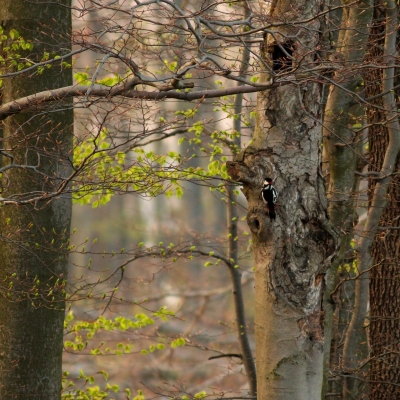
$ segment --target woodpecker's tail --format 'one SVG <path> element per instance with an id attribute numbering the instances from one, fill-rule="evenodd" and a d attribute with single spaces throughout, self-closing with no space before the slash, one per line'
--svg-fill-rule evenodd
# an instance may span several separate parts
<path id="1" fill-rule="evenodd" d="M 269 212 L 269 216 L 271 221 L 276 219 L 276 214 L 274 209 L 270 209 Z"/>
<path id="2" fill-rule="evenodd" d="M 276 219 L 275 206 L 276 205 L 272 202 L 269 202 L 268 205 L 269 216 L 271 221 Z"/>

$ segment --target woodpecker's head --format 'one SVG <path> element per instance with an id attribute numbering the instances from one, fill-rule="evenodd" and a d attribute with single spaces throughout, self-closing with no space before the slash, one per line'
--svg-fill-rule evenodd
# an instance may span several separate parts
<path id="1" fill-rule="evenodd" d="M 267 178 L 264 179 L 264 185 L 267 185 L 272 184 L 273 180 L 272 182 L 272 179 L 267 177 Z"/>

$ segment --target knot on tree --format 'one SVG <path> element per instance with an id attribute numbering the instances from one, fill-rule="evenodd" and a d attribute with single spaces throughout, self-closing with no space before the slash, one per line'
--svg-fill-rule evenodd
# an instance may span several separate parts
<path id="1" fill-rule="evenodd" d="M 235 161 L 228 161 L 226 164 L 228 174 L 234 181 L 246 184 L 249 184 L 254 183 L 255 174 L 247 167 L 244 163 Z"/>
<path id="2" fill-rule="evenodd" d="M 228 161 L 226 164 L 228 175 L 235 181 L 250 186 L 251 189 L 259 190 L 265 177 L 273 175 L 273 164 L 270 157 L 274 151 L 270 148 L 258 149 L 249 145 L 247 148 L 243 150 L 234 157 L 234 161 Z"/>
<path id="3" fill-rule="evenodd" d="M 253 240 L 255 240 L 259 243 L 266 242 L 271 239 L 272 233 L 273 228 L 269 216 L 266 212 L 264 207 L 260 207 L 258 206 L 252 207 L 248 210 L 247 218 L 247 222 L 250 229 L 253 235 Z"/>

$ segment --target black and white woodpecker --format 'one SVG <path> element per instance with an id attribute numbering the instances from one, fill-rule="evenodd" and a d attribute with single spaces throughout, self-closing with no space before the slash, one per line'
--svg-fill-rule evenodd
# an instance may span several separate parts
<path id="1" fill-rule="evenodd" d="M 269 212 L 270 220 L 275 220 L 276 216 L 275 210 L 278 194 L 275 188 L 272 183 L 273 183 L 272 179 L 270 178 L 265 178 L 261 192 L 261 197 L 263 201 L 267 206 L 267 208 Z"/>

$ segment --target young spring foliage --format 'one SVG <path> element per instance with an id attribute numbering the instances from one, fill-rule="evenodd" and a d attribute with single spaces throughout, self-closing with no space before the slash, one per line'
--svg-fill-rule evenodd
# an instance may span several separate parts
<path id="1" fill-rule="evenodd" d="M 113 354 L 119 356 L 130 353 L 135 347 L 130 343 L 119 343 L 115 345 L 113 349 L 105 346 L 105 342 L 95 345 L 92 343 L 99 343 L 93 341 L 95 335 L 99 335 L 103 332 L 133 332 L 154 324 L 156 319 L 162 322 L 167 322 L 169 317 L 175 316 L 175 313 L 162 306 L 159 310 L 152 312 L 149 316 L 143 313 L 136 314 L 134 319 L 121 316 L 111 319 L 101 316 L 93 321 L 76 321 L 72 310 L 67 315 L 64 324 L 66 335 L 75 337 L 74 339 L 65 341 L 64 346 L 65 350 L 74 352 L 78 354 L 88 350 L 91 356 L 101 356 Z M 70 374 L 68 371 L 64 371 L 62 383 L 63 387 L 62 400 L 97 400 L 111 398 L 113 393 L 118 393 L 123 392 L 127 399 L 138 400 L 144 400 L 144 396 L 142 392 L 138 391 L 136 396 L 132 397 L 131 389 L 126 388 L 122 391 L 118 385 L 112 385 L 107 383 L 102 387 L 96 384 L 96 377 L 93 375 L 100 375 L 106 382 L 108 379 L 108 372 L 101 370 L 95 374 L 87 375 L 80 369 L 79 375 L 74 379 L 69 378 Z M 163 342 L 151 345 L 148 348 L 137 350 L 141 354 L 146 355 L 157 350 L 161 351 L 166 349 L 168 345 L 172 348 L 185 346 L 186 342 L 185 338 L 179 338 L 172 340 L 165 338 Z M 159 341 L 163 340 L 160 336 Z"/>
<path id="2" fill-rule="evenodd" d="M 31 54 L 34 47 L 33 43 L 24 39 L 16 29 L 11 29 L 6 33 L 1 25 L 0 27 L 0 70 L 4 73 L 19 71 L 26 69 L 34 69 L 37 74 L 40 75 L 47 69 L 52 68 L 54 61 L 60 64 L 62 68 L 71 68 L 71 63 L 61 59 L 60 55 L 54 53 L 44 52 L 39 60 L 37 59 L 33 60 Z M 3 79 L 0 79 L 0 89 L 3 84 Z"/>
<path id="3" fill-rule="evenodd" d="M 11 71 L 15 70 L 20 71 L 25 68 L 30 66 L 33 64 L 27 59 L 28 52 L 33 49 L 33 45 L 31 42 L 25 41 L 23 37 L 21 37 L 18 31 L 12 28 L 8 33 L 5 33 L 3 28 L 4 27 L 0 26 L 0 46 L 1 50 L 0 55 L 0 69 L 3 71 Z M 0 88 L 2 85 L 2 79 L 0 79 Z"/>
<path id="4" fill-rule="evenodd" d="M 72 311 L 70 311 L 66 317 L 64 324 L 64 328 L 67 334 L 74 334 L 74 340 L 68 340 L 64 342 L 64 347 L 78 352 L 88 348 L 89 342 L 96 334 L 107 331 L 117 331 L 124 332 L 130 330 L 136 330 L 154 324 L 156 318 L 163 322 L 167 322 L 169 317 L 175 316 L 175 313 L 163 306 L 159 310 L 152 312 L 150 316 L 143 313 L 136 314 L 134 319 L 119 316 L 114 319 L 109 319 L 103 316 L 99 316 L 95 321 L 76 321 Z M 113 350 L 114 354 L 121 355 L 122 353 L 121 349 L 125 350 L 129 354 L 133 346 L 129 345 L 118 344 L 116 349 Z M 110 353 L 112 351 L 109 347 L 104 350 L 99 349 L 103 345 L 91 349 L 89 353 L 93 355 Z M 185 345 L 185 339 L 179 338 L 170 343 L 172 348 Z M 164 349 L 166 346 L 158 346 L 157 349 Z"/>
<path id="5" fill-rule="evenodd" d="M 114 193 L 135 193 L 140 195 L 153 197 L 163 193 L 168 196 L 175 195 L 180 198 L 183 192 L 179 180 L 189 173 L 179 171 L 179 166 L 182 161 L 181 155 L 173 151 L 160 155 L 151 150 L 146 150 L 140 147 L 122 151 L 114 144 L 107 129 L 103 128 L 96 134 L 91 134 L 83 138 L 76 138 L 74 149 L 74 168 L 79 178 L 74 180 L 74 201 L 81 204 L 90 204 L 94 207 L 108 203 Z"/>

